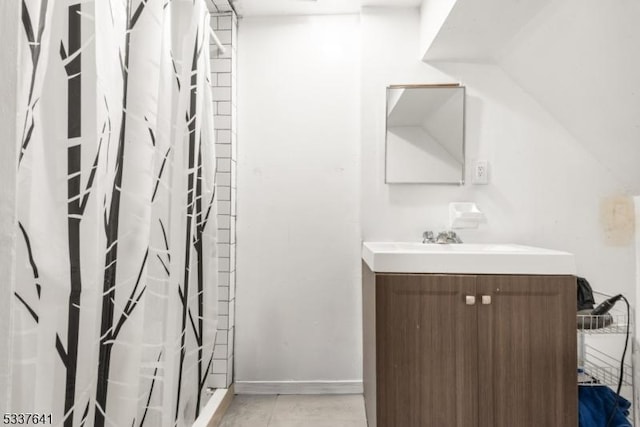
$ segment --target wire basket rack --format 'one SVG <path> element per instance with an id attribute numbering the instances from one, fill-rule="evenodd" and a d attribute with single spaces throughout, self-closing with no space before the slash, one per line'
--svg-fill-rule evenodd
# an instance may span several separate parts
<path id="1" fill-rule="evenodd" d="M 582 332 L 588 334 L 626 334 L 628 325 L 630 327 L 626 313 L 622 314 L 590 315 L 577 315 L 577 328 Z"/>
<path id="2" fill-rule="evenodd" d="M 607 314 L 595 316 L 585 313 L 579 312 L 577 316 L 578 366 L 577 382 L 580 387 L 599 387 L 606 386 L 616 391 L 620 382 L 622 395 L 633 403 L 628 414 L 628 420 L 634 420 L 637 402 L 633 385 L 634 377 L 633 355 L 634 349 L 633 340 L 634 311 L 631 307 L 628 311 L 626 304 L 621 303 L 614 306 Z M 624 345 L 626 339 L 628 340 L 630 353 L 622 361 L 622 356 L 617 356 Z M 601 292 L 593 292 L 597 304 L 612 296 Z"/>
<path id="3" fill-rule="evenodd" d="M 584 344 L 581 353 L 581 358 L 578 369 L 578 384 L 582 386 L 608 386 L 614 389 L 617 387 L 620 376 L 620 361 L 588 344 Z M 633 377 L 632 366 L 625 362 L 622 380 L 622 386 L 633 386 Z"/>
<path id="4" fill-rule="evenodd" d="M 604 315 L 598 315 L 582 314 L 578 313 L 577 318 L 577 328 L 579 332 L 586 334 L 626 334 L 629 327 L 629 333 L 631 334 L 632 319 L 627 314 L 626 307 L 623 303 L 613 307 L 610 312 Z M 599 301 L 606 299 L 608 295 L 600 293 L 594 292 L 594 294 Z"/>

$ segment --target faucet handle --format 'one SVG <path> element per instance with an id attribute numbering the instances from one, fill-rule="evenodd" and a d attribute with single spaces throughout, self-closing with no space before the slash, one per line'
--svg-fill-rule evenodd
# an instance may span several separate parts
<path id="1" fill-rule="evenodd" d="M 433 231 L 427 231 L 423 232 L 423 243 L 435 243 L 435 240 Z"/>
<path id="2" fill-rule="evenodd" d="M 462 243 L 462 241 L 458 235 L 453 231 L 451 230 L 447 230 L 449 231 L 443 231 L 439 233 L 436 239 L 436 243 Z"/>
<path id="3" fill-rule="evenodd" d="M 447 232 L 447 236 L 449 240 L 455 243 L 462 243 L 462 241 L 455 231 L 450 230 L 448 231 Z"/>

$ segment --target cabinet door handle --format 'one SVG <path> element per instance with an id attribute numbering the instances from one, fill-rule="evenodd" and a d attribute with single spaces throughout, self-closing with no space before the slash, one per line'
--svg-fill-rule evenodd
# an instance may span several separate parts
<path id="1" fill-rule="evenodd" d="M 468 295 L 465 297 L 465 301 L 466 305 L 475 305 L 476 301 L 476 297 L 472 295 Z"/>
<path id="2" fill-rule="evenodd" d="M 491 303 L 491 295 L 482 295 L 482 304 L 485 305 L 490 305 Z"/>

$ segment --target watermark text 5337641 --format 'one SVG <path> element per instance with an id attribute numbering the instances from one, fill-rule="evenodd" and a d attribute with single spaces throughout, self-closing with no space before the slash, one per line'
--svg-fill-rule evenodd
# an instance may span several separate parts
<path id="1" fill-rule="evenodd" d="M 52 425 L 52 414 L 30 413 L 3 413 L 2 424 L 5 425 Z"/>

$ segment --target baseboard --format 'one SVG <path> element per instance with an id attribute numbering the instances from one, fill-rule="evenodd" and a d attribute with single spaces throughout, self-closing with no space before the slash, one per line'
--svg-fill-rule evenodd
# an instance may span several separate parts
<path id="1" fill-rule="evenodd" d="M 235 394 L 233 383 L 228 389 L 216 389 L 214 393 L 209 400 L 192 426 L 193 427 L 219 427 L 223 417 L 231 403 Z"/>
<path id="2" fill-rule="evenodd" d="M 235 381 L 235 392 L 238 394 L 363 394 L 363 383 L 358 379 L 353 381 Z"/>

